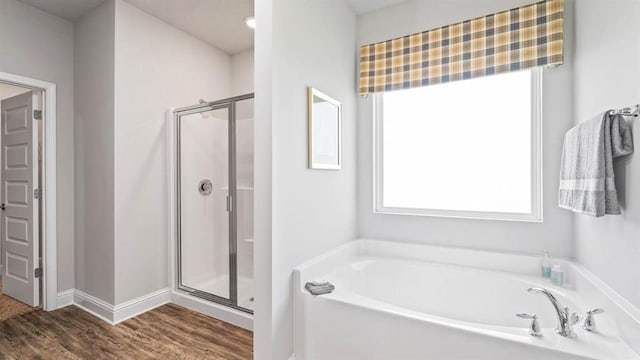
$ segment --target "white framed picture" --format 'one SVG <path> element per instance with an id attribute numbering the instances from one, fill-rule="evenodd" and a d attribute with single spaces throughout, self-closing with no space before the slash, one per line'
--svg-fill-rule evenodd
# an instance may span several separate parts
<path id="1" fill-rule="evenodd" d="M 342 104 L 336 100 L 314 88 L 308 86 L 308 165 L 310 169 L 340 170 L 342 165 L 341 140 Z"/>

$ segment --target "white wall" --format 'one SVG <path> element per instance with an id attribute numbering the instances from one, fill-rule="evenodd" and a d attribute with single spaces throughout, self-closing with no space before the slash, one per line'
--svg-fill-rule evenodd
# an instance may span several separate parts
<path id="1" fill-rule="evenodd" d="M 575 119 L 577 123 L 591 119 L 607 109 L 625 107 L 640 103 L 640 21 L 640 2 L 632 0 L 576 0 L 576 34 L 574 74 Z M 615 162 L 616 184 L 622 208 L 622 215 L 597 218 L 580 215 L 575 215 L 576 258 L 636 306 L 640 307 L 640 212 L 640 144 L 640 132 L 637 119 L 630 119 L 634 132 L 635 154 Z"/>
<path id="2" fill-rule="evenodd" d="M 231 60 L 231 74 L 232 78 L 231 91 L 233 96 L 246 94 L 254 92 L 254 82 L 255 78 L 254 71 L 254 49 L 232 55 Z"/>
<path id="3" fill-rule="evenodd" d="M 272 50 L 265 49 L 269 40 L 258 36 L 256 51 L 258 62 L 256 133 L 256 271 L 258 291 L 256 295 L 256 359 L 287 359 L 293 351 L 292 310 L 292 269 L 297 265 L 336 246 L 353 239 L 356 234 L 356 116 L 355 45 L 356 15 L 342 0 L 315 1 L 275 0 L 271 10 L 261 7 L 269 4 L 256 4 L 258 33 L 272 31 Z M 307 170 L 307 86 L 313 86 L 341 101 L 344 105 L 343 122 L 343 169 L 338 171 Z M 264 114 L 268 107 L 265 103 L 272 95 L 272 112 Z M 271 231 L 265 221 L 269 218 L 262 211 L 271 211 Z M 272 188 L 272 203 L 264 192 Z M 271 81 L 266 73 L 271 63 L 272 67 Z M 261 259 L 271 255 L 271 264 Z M 264 167 L 272 163 L 271 174 Z M 271 159 L 264 158 L 269 151 L 272 155 Z M 272 137 L 271 143 L 266 137 Z"/>
<path id="4" fill-rule="evenodd" d="M 254 196 L 254 274 L 255 287 L 254 338 L 254 359 L 273 359 L 273 311 L 272 307 L 274 295 L 273 288 L 273 267 L 272 250 L 273 238 L 272 229 L 273 191 L 272 168 L 273 160 L 272 156 L 273 134 L 273 76 L 272 71 L 274 62 L 273 57 L 273 0 L 263 0 L 255 2 L 255 18 L 259 28 L 255 35 L 255 58 L 260 60 L 255 63 L 255 155 L 254 178 L 255 187 Z"/>
<path id="5" fill-rule="evenodd" d="M 113 179 L 114 163 L 114 22 L 115 6 L 113 0 L 109 0 L 79 20 L 75 25 L 75 119 L 76 203 L 76 281 L 75 288 L 112 304 L 114 297 L 114 183 Z"/>
<path id="6" fill-rule="evenodd" d="M 165 112 L 171 107 L 180 107 L 196 104 L 201 97 L 208 100 L 227 98 L 231 92 L 231 61 L 230 56 L 182 32 L 120 0 L 116 0 L 115 31 L 115 180 L 115 305 L 124 302 L 168 286 L 166 187 L 166 131 Z"/>
<path id="7" fill-rule="evenodd" d="M 565 64 L 558 68 L 544 70 L 543 90 L 544 94 L 543 130 L 544 196 L 544 223 L 534 223 L 478 220 L 373 214 L 372 128 L 373 124 L 372 97 L 365 99 L 359 98 L 358 143 L 358 232 L 360 236 L 403 241 L 517 252 L 537 253 L 547 248 L 551 254 L 570 257 L 572 253 L 572 215 L 557 207 L 556 193 L 558 182 L 558 174 L 563 134 L 571 125 L 572 114 L 571 99 L 572 53 L 572 1 L 567 1 L 565 32 Z M 362 15 L 358 19 L 358 45 L 364 45 L 426 30 L 527 4 L 530 0 L 491 0 L 481 2 L 473 0 L 443 0 L 423 1 L 415 0 Z"/>
<path id="8" fill-rule="evenodd" d="M 74 140 L 73 136 L 74 116 L 73 51 L 74 31 L 71 23 L 14 0 L 0 0 L 0 71 L 51 82 L 57 84 L 57 187 L 57 217 L 58 291 L 74 288 L 74 175 Z"/>

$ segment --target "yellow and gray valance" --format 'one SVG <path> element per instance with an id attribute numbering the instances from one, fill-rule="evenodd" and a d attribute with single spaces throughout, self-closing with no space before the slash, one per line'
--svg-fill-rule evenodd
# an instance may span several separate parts
<path id="1" fill-rule="evenodd" d="M 372 93 L 412 88 L 520 70 L 540 66 L 559 65 L 563 63 L 563 34 L 564 0 L 546 0 L 537 3 L 395 39 L 362 46 L 360 50 L 360 70 L 359 91 L 361 95 Z"/>

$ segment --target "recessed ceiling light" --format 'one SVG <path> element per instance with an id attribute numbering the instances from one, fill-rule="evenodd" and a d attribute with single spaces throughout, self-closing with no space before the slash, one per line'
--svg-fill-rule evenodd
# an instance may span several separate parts
<path id="1" fill-rule="evenodd" d="M 247 26 L 252 29 L 255 29 L 255 18 L 252 16 L 251 16 L 244 19 Z"/>

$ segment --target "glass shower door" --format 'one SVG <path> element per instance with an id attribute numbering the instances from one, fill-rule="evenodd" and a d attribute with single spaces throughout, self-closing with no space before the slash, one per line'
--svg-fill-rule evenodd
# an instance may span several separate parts
<path id="1" fill-rule="evenodd" d="M 231 104 L 224 105 L 179 113 L 177 122 L 178 142 L 178 228 L 180 233 L 178 246 L 179 288 L 190 292 L 195 295 L 220 302 L 233 304 L 235 300 L 231 291 L 230 240 L 233 236 L 231 227 L 232 219 L 230 211 L 232 191 L 233 187 L 230 166 L 233 154 L 230 150 L 231 118 Z"/>
<path id="2" fill-rule="evenodd" d="M 240 310 L 253 313 L 253 159 L 254 155 L 253 138 L 254 126 L 253 93 L 210 103 L 204 103 L 176 110 L 177 156 L 177 268 L 178 290 Z"/>

